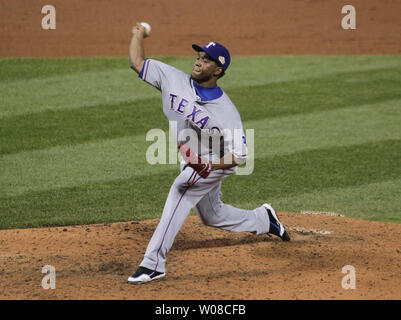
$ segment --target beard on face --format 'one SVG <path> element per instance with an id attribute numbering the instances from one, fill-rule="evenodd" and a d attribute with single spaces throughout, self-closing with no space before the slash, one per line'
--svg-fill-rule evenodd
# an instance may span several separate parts
<path id="1" fill-rule="evenodd" d="M 192 79 L 199 83 L 201 83 L 209 81 L 212 77 L 212 75 L 206 75 L 195 77 L 197 76 L 191 75 Z"/>
<path id="2" fill-rule="evenodd" d="M 213 73 L 207 74 L 202 73 L 195 75 L 193 71 L 191 77 L 191 78 L 197 82 L 200 83 L 206 82 L 210 80 L 213 76 Z"/>

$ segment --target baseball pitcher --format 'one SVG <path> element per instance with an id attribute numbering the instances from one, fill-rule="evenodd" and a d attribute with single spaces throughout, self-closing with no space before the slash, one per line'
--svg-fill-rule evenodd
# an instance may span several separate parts
<path id="1" fill-rule="evenodd" d="M 132 30 L 133 34 L 129 50 L 131 68 L 138 73 L 140 78 L 160 91 L 162 96 L 163 111 L 170 123 L 174 121 L 178 148 L 182 156 L 183 162 L 180 167 L 180 173 L 171 186 L 160 221 L 149 243 L 142 261 L 136 272 L 128 278 L 128 282 L 138 284 L 164 277 L 166 272 L 166 256 L 173 244 L 175 237 L 193 207 L 202 222 L 207 225 L 235 232 L 251 232 L 259 235 L 269 233 L 279 237 L 284 241 L 290 241 L 289 236 L 271 205 L 265 204 L 253 210 L 245 210 L 222 203 L 221 185 L 224 179 L 235 172 L 237 166 L 245 162 L 247 157 L 247 146 L 240 115 L 236 108 L 227 95 L 217 84 L 218 79 L 224 76 L 230 64 L 230 53 L 224 46 L 216 42 L 210 42 L 204 46 L 192 45 L 197 54 L 191 76 L 169 65 L 153 59 L 146 59 L 144 47 L 144 39 L 147 35 L 144 26 L 138 23 Z"/>

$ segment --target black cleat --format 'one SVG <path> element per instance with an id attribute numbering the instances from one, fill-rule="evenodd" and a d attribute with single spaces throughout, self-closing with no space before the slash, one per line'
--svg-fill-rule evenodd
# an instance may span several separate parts
<path id="1" fill-rule="evenodd" d="M 159 279 L 165 276 L 165 273 L 158 272 L 147 268 L 143 267 L 140 266 L 134 274 L 128 278 L 128 282 L 134 284 L 140 284 L 148 282 L 154 280 Z"/>
<path id="2" fill-rule="evenodd" d="M 268 204 L 263 204 L 269 216 L 270 228 L 268 233 L 273 234 L 279 237 L 284 241 L 290 241 L 290 239 L 289 235 L 282 224 L 281 223 L 274 209 Z"/>

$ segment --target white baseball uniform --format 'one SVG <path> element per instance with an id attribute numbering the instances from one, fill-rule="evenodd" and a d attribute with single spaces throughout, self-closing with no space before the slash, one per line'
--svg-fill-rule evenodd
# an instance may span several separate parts
<path id="1" fill-rule="evenodd" d="M 190 139 L 188 145 L 197 153 L 212 161 L 220 158 L 229 151 L 234 155 L 237 163 L 244 162 L 247 156 L 247 147 L 240 116 L 236 108 L 229 98 L 220 87 L 210 88 L 201 87 L 187 74 L 173 67 L 159 61 L 147 58 L 139 75 L 142 79 L 162 92 L 163 111 L 170 122 L 177 125 L 169 127 L 176 130 L 175 135 L 178 141 L 183 140 L 180 134 L 190 127 L 197 135 L 197 139 Z M 171 187 L 166 201 L 160 221 L 149 243 L 143 260 L 139 265 L 158 272 L 165 272 L 166 255 L 172 246 L 175 238 L 191 209 L 194 208 L 201 221 L 206 225 L 216 227 L 235 232 L 250 232 L 258 234 L 263 234 L 269 232 L 269 219 L 266 209 L 262 206 L 252 210 L 245 210 L 233 207 L 222 202 L 221 184 L 224 179 L 235 172 L 236 168 L 213 170 L 207 178 L 202 178 L 197 174 L 195 182 L 191 187 L 188 182 L 194 170 L 181 164 L 181 172 L 177 177 Z M 217 149 L 215 143 L 210 143 L 208 136 L 221 136 Z"/>

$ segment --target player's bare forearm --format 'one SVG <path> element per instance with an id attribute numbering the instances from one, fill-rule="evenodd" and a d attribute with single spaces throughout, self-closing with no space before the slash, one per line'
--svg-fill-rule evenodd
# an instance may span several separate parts
<path id="1" fill-rule="evenodd" d="M 130 67 L 139 74 L 141 72 L 145 59 L 144 39 L 145 35 L 145 31 L 144 27 L 137 23 L 137 24 L 132 30 L 133 35 L 131 41 L 129 49 L 130 61 Z"/>
<path id="2" fill-rule="evenodd" d="M 213 162 L 212 165 L 212 170 L 227 169 L 234 167 L 238 165 L 235 161 L 235 158 L 233 154 L 229 153 L 226 154 L 226 155 L 221 158 L 220 158 L 219 162 Z"/>

